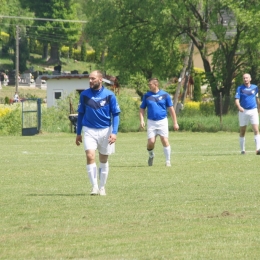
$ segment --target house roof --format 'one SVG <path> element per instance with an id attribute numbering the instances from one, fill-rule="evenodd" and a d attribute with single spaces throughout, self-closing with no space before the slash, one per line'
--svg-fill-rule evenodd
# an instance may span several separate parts
<path id="1" fill-rule="evenodd" d="M 57 79 L 57 80 L 62 79 L 78 79 L 89 78 L 89 74 L 66 74 L 62 75 L 44 75 L 40 76 L 42 80 Z"/>

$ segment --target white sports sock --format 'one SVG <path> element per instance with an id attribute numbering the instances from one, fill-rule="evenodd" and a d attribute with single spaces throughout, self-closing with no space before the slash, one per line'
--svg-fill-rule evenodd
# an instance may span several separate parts
<path id="1" fill-rule="evenodd" d="M 241 151 L 245 151 L 245 137 L 239 137 L 240 145 L 240 147 Z"/>
<path id="2" fill-rule="evenodd" d="M 255 135 L 254 140 L 255 138 L 256 150 L 259 150 L 260 148 L 260 135 Z"/>
<path id="3" fill-rule="evenodd" d="M 170 145 L 166 147 L 163 147 L 164 154 L 166 159 L 166 161 L 170 161 L 171 157 L 171 146 Z"/>
<path id="4" fill-rule="evenodd" d="M 147 150 L 150 158 L 154 157 L 154 153 L 153 150 Z"/>
<path id="5" fill-rule="evenodd" d="M 94 164 L 90 164 L 86 166 L 87 171 L 89 179 L 93 187 L 98 188 L 97 175 L 97 168 L 96 163 L 92 163 Z"/>
<path id="6" fill-rule="evenodd" d="M 100 189 L 105 187 L 106 182 L 108 177 L 109 167 L 109 166 L 108 162 L 104 163 L 101 163 L 100 161 L 99 171 L 100 187 Z"/>

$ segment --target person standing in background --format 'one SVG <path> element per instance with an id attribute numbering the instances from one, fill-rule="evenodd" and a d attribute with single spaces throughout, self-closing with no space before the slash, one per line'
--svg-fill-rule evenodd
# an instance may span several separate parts
<path id="1" fill-rule="evenodd" d="M 159 89 L 159 81 L 155 78 L 150 79 L 148 84 L 150 89 L 144 96 L 141 104 L 139 113 L 140 119 L 140 127 L 143 128 L 145 127 L 144 116 L 145 110 L 147 107 L 147 138 L 148 136 L 147 148 L 149 156 L 148 161 L 148 166 L 152 166 L 154 157 L 154 149 L 157 135 L 159 135 L 161 140 L 166 161 L 165 165 L 170 168 L 171 164 L 170 159 L 171 151 L 171 147 L 169 143 L 168 136 L 169 132 L 168 125 L 167 110 L 169 110 L 173 123 L 174 130 L 178 130 L 179 128 L 175 111 L 173 107 L 172 99 L 168 93 L 164 91 Z"/>
<path id="2" fill-rule="evenodd" d="M 251 84 L 251 75 L 247 73 L 243 75 L 243 85 L 237 87 L 235 97 L 235 105 L 237 106 L 239 115 L 239 120 L 240 130 L 239 139 L 241 154 L 246 154 L 245 145 L 245 135 L 247 126 L 250 121 L 254 133 L 254 137 L 256 148 L 256 154 L 260 156 L 260 146 L 259 123 L 259 107 L 258 90 L 258 86 Z"/>

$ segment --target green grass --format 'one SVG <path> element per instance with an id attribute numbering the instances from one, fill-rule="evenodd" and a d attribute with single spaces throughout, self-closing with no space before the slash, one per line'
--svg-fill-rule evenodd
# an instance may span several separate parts
<path id="1" fill-rule="evenodd" d="M 258 169 L 260 157 L 256 156 L 252 133 L 247 133 L 247 153 L 244 157 L 239 154 L 238 133 L 212 133 L 170 132 L 170 141 L 172 148 L 172 168 L 166 168 L 161 144 L 157 141 L 155 153 L 154 167 L 147 167 L 146 132 L 119 134 L 115 154 L 109 158 L 110 166 L 106 197 L 89 197 L 90 184 L 86 174 L 84 148 L 75 146 L 75 134 L 42 134 L 34 136 L 15 137 L 11 136 L 0 137 L 1 149 L 0 180 L 1 184 L 0 195 L 1 206 L 0 217 L 0 259 L 233 259 L 260 259 L 260 231 L 259 204 L 260 194 L 259 187 L 260 177 Z"/>

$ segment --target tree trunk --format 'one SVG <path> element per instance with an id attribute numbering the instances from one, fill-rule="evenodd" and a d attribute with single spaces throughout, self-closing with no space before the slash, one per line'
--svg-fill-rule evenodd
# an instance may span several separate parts
<path id="1" fill-rule="evenodd" d="M 55 43 L 51 45 L 50 57 L 48 61 L 46 62 L 49 64 L 55 64 L 60 63 L 60 59 L 59 48 L 58 44 Z"/>
<path id="2" fill-rule="evenodd" d="M 43 49 L 42 58 L 46 60 L 48 59 L 48 44 L 47 43 L 43 45 Z"/>

